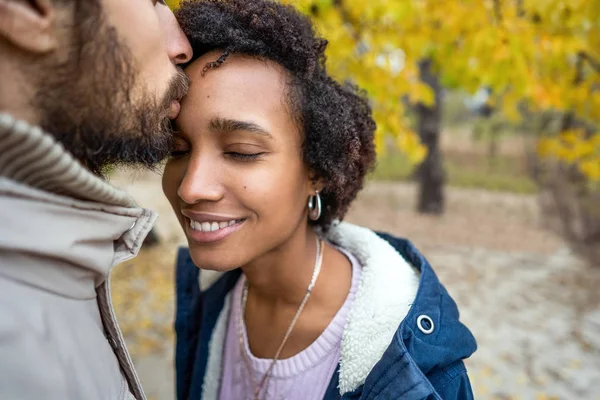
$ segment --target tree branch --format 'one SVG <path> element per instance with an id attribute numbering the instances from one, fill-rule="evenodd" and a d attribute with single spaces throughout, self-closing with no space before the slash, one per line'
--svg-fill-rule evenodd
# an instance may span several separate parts
<path id="1" fill-rule="evenodd" d="M 580 52 L 579 52 L 576 57 L 576 63 L 575 67 L 576 69 L 574 78 L 573 82 L 574 86 L 577 86 L 582 82 L 583 78 L 583 63 L 585 59 L 584 55 Z"/>
<path id="2" fill-rule="evenodd" d="M 520 17 L 524 17 L 525 15 L 525 11 L 524 7 L 523 0 L 517 0 L 516 7 L 517 11 L 517 15 Z"/>
<path id="3" fill-rule="evenodd" d="M 590 65 L 595 72 L 600 74 L 600 61 L 597 60 L 590 55 L 590 54 L 583 51 L 581 51 L 576 55 L 579 57 L 583 60 L 587 61 L 589 65 Z"/>
<path id="4" fill-rule="evenodd" d="M 501 1 L 502 0 L 493 0 L 494 15 L 496 18 L 498 23 L 501 23 L 503 18 L 502 14 Z"/>
<path id="5" fill-rule="evenodd" d="M 352 26 L 353 30 L 352 35 L 354 39 L 358 42 L 360 40 L 362 28 L 359 22 L 352 19 L 350 14 L 346 8 L 344 7 L 343 0 L 333 0 L 333 4 L 339 11 L 341 15 L 344 22 Z"/>

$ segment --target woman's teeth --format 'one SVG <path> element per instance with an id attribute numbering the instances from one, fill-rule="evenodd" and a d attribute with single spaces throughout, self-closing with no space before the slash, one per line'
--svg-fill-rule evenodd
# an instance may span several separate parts
<path id="1" fill-rule="evenodd" d="M 233 220 L 226 222 L 198 222 L 190 219 L 190 225 L 193 230 L 204 232 L 211 232 L 215 231 L 234 225 L 241 220 Z"/>

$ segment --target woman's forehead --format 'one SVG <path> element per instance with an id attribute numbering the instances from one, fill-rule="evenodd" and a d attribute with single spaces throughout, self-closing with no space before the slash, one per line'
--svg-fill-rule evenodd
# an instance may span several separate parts
<path id="1" fill-rule="evenodd" d="M 200 87 L 218 87 L 220 88 L 234 86 L 232 87 L 239 90 L 248 89 L 254 89 L 258 87 L 262 89 L 254 94 L 259 95 L 263 92 L 267 91 L 274 92 L 283 92 L 285 88 L 287 75 L 286 70 L 280 65 L 273 61 L 260 59 L 255 57 L 235 54 L 231 54 L 217 67 L 209 68 L 205 68 L 209 63 L 214 62 L 222 55 L 221 51 L 208 53 L 200 57 L 188 66 L 186 72 L 194 82 L 198 82 Z"/>
<path id="2" fill-rule="evenodd" d="M 213 52 L 202 56 L 193 62 L 186 70 L 191 79 L 191 85 L 188 94 L 182 103 L 182 110 L 177 123 L 185 130 L 188 126 L 198 124 L 201 120 L 203 125 L 208 124 L 217 117 L 226 119 L 256 121 L 269 131 L 290 131 L 290 127 L 296 128 L 287 106 L 286 93 L 287 76 L 285 69 L 274 62 L 240 55 L 231 55 L 218 67 L 202 73 L 206 64 L 217 59 L 223 52 Z"/>

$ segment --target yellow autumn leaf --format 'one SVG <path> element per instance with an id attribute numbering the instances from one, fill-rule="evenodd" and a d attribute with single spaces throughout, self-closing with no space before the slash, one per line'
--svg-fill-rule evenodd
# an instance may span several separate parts
<path id="1" fill-rule="evenodd" d="M 538 141 L 537 146 L 537 151 L 540 156 L 545 157 L 556 156 L 558 146 L 557 139 L 553 138 L 543 138 Z"/>
<path id="2" fill-rule="evenodd" d="M 593 181 L 600 181 L 600 159 L 590 160 L 584 161 L 579 164 L 579 170 L 588 178 Z"/>

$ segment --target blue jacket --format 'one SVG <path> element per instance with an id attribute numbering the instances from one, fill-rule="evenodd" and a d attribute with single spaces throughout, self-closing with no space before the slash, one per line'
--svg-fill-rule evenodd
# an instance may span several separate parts
<path id="1" fill-rule="evenodd" d="M 346 249 L 356 256 L 364 267 L 358 291 L 349 314 L 341 346 L 341 361 L 328 387 L 324 399 L 362 399 L 472 399 L 473 395 L 463 360 L 476 351 L 476 342 L 470 331 L 459 320 L 459 313 L 456 305 L 426 260 L 409 241 L 348 224 L 342 223 L 331 229 L 327 236 L 328 240 Z M 223 349 L 230 304 L 230 293 L 241 274 L 240 269 L 224 273 L 202 272 L 194 265 L 186 248 L 179 250 L 177 265 L 176 361 L 177 400 L 199 399 L 212 400 L 218 397 Z"/>

